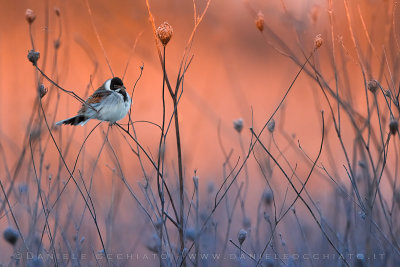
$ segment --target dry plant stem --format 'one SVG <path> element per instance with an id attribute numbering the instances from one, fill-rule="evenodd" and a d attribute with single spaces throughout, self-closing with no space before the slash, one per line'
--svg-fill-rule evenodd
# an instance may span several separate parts
<path id="1" fill-rule="evenodd" d="M 333 7 L 332 0 L 329 0 L 329 12 L 328 10 L 330 24 L 331 34 L 332 55 L 332 62 L 334 71 L 335 79 L 336 94 L 336 98 L 339 99 L 339 91 L 338 78 L 338 74 L 336 62 L 336 46 L 334 28 Z M 341 123 L 340 108 L 340 104 L 338 100 L 337 102 L 337 108 L 338 124 L 338 128 L 339 134 L 341 131 Z"/>
<path id="2" fill-rule="evenodd" d="M 143 31 L 139 33 L 135 39 L 135 41 L 130 52 L 128 57 L 126 66 L 125 67 L 124 72 L 122 76 L 122 80 L 124 80 L 126 73 L 128 69 L 131 58 L 134 53 L 137 43 L 143 32 Z"/>
<path id="3" fill-rule="evenodd" d="M 150 155 L 148 153 L 136 139 L 124 128 L 119 124 L 117 122 L 115 125 L 117 126 L 129 136 L 138 146 L 144 153 L 156 171 L 157 173 L 162 175 L 162 174 L 157 167 L 157 166 Z M 172 196 L 168 187 L 164 180 L 162 180 L 164 184 L 168 196 L 171 202 L 172 207 L 176 216 L 176 218 L 178 218 L 178 214 L 174 203 L 173 200 Z"/>
<path id="4" fill-rule="evenodd" d="M 120 162 L 116 153 L 109 140 L 108 139 L 107 135 L 105 138 L 107 143 L 109 146 L 115 159 L 116 164 L 120 173 L 121 180 L 123 181 L 129 192 L 139 205 L 141 208 L 149 218 L 154 227 L 155 227 L 155 224 L 151 216 L 140 201 L 137 197 L 133 190 L 126 180 L 121 167 Z"/>
<path id="5" fill-rule="evenodd" d="M 175 116 L 175 125 L 176 137 L 178 158 L 178 162 L 179 184 L 179 188 L 180 206 L 179 219 L 180 223 L 179 234 L 180 241 L 181 253 L 183 253 L 185 247 L 184 244 L 184 233 L 183 229 L 184 211 L 184 191 L 183 170 L 182 158 L 181 145 L 180 133 L 179 126 L 179 122 L 177 106 L 177 101 L 176 94 L 173 99 L 174 107 L 176 107 Z M 182 265 L 185 266 L 185 264 L 184 259 L 182 259 L 184 264 Z"/>
<path id="6" fill-rule="evenodd" d="M 78 160 L 83 149 L 85 144 L 89 137 L 94 131 L 101 123 L 100 121 L 98 124 L 96 124 L 85 138 L 75 159 L 74 165 L 72 171 L 72 175 L 75 172 Z M 72 178 L 72 176 L 70 176 L 58 195 L 56 199 L 53 203 L 50 208 L 49 213 L 53 210 L 55 206 L 61 197 L 61 196 L 65 190 L 68 184 Z"/>
<path id="7" fill-rule="evenodd" d="M 90 212 L 100 239 L 104 251 L 106 254 L 106 251 L 102 236 L 98 225 L 96 216 L 94 213 L 95 211 L 91 209 L 86 199 L 86 198 L 78 184 L 72 173 L 68 167 L 57 143 L 48 124 L 45 112 L 40 98 L 39 100 L 39 104 L 46 126 L 56 148 L 62 160 L 62 161 L 70 176 L 73 180 L 78 190 L 82 197 Z M 110 263 L 108 257 L 106 257 L 107 262 L 107 266 L 110 266 Z"/>
<path id="8" fill-rule="evenodd" d="M 284 175 L 287 181 L 288 181 L 298 197 L 304 204 L 312 216 L 314 220 L 329 243 L 334 249 L 339 256 L 341 255 L 340 251 L 338 249 L 333 243 L 327 234 L 322 227 L 321 223 L 316 217 L 310 206 L 308 204 L 299 193 L 287 174 L 281 166 L 276 160 L 275 158 L 264 145 L 252 129 L 251 130 L 251 131 L 254 136 L 263 149 L 272 159 Z M 269 241 L 260 255 L 263 256 L 268 246 Z M 343 262 L 348 266 L 350 266 L 346 259 L 342 258 Z M 259 261 L 257 265 L 259 264 L 262 257 L 261 256 Z"/>
<path id="9" fill-rule="evenodd" d="M 215 212 L 217 208 L 225 197 L 229 190 L 233 182 L 233 180 L 225 191 L 221 197 L 217 200 L 217 195 L 214 200 L 214 205 L 210 213 L 203 222 L 202 226 L 197 234 L 200 235 L 201 233 L 205 228 L 207 224 Z M 184 261 L 191 250 L 194 247 L 195 243 L 193 241 L 191 245 L 185 254 L 179 266 L 182 266 Z M 239 163 L 240 158 L 239 157 L 233 169 L 228 175 L 228 176 L 224 178 L 224 183 L 232 175 Z"/>
<path id="10" fill-rule="evenodd" d="M 160 138 L 159 145 L 158 154 L 157 169 L 160 170 L 161 160 L 164 160 L 165 150 L 165 144 L 163 150 L 163 144 L 165 124 L 165 79 L 166 75 L 165 71 L 163 71 L 162 94 L 162 122 Z M 160 174 L 164 172 L 162 168 L 161 173 L 159 171 L 157 174 L 157 185 L 159 197 L 161 204 L 161 218 L 163 225 L 164 223 L 165 204 L 164 195 L 164 186 L 163 186 L 164 178 L 162 174 Z M 163 70 L 165 70 L 165 66 L 166 48 L 167 47 L 163 46 Z M 163 237 L 163 227 L 160 227 L 159 235 L 162 243 Z M 179 225 L 184 222 L 179 219 L 181 218 L 176 218 L 178 225 Z M 161 182 L 160 183 L 161 178 L 163 181 Z"/>
<path id="11" fill-rule="evenodd" d="M 303 71 L 306 64 L 309 63 L 309 60 L 313 54 L 313 52 L 306 60 L 298 72 L 288 88 L 285 93 L 283 97 L 261 130 L 260 130 L 259 134 L 254 136 L 256 139 L 249 148 L 248 153 L 233 178 L 231 182 L 224 193 L 218 201 L 215 197 L 214 206 L 210 214 L 205 221 L 199 233 L 200 234 L 202 230 L 204 230 L 205 225 L 214 213 L 224 197 L 225 197 L 231 186 L 234 182 L 243 168 L 250 156 L 257 142 L 259 142 L 259 138 L 264 131 L 270 121 L 280 108 L 288 95 L 297 79 L 302 71 Z M 239 162 L 239 158 L 235 166 L 230 174 L 224 179 L 224 184 L 228 178 L 232 175 L 232 173 L 236 168 Z M 187 252 L 188 254 L 194 245 L 193 241 Z M 187 253 L 183 259 L 183 260 L 187 257 Z"/>
<path id="12" fill-rule="evenodd" d="M 132 90 L 131 97 L 131 99 L 133 99 L 133 95 L 138 82 L 141 78 L 143 73 L 144 66 L 143 63 L 140 67 L 140 73 L 137 79 L 136 80 Z M 129 133 L 129 127 L 132 122 L 132 129 L 133 127 L 133 123 L 131 118 L 132 112 L 132 104 L 131 104 L 128 115 L 129 115 L 128 130 Z"/>
<path id="13" fill-rule="evenodd" d="M 243 252 L 245 254 L 253 261 L 257 264 L 258 263 L 256 259 L 253 255 L 249 253 L 242 249 L 241 245 L 238 245 L 231 239 L 228 241 L 231 242 L 234 246 L 240 250 L 240 252 Z M 263 266 L 261 263 L 257 265 L 264 267 Z"/>
<path id="14" fill-rule="evenodd" d="M 42 191 L 40 183 L 40 181 L 38 178 L 36 167 L 34 159 L 33 151 L 32 147 L 31 138 L 29 140 L 31 156 L 32 163 L 35 175 L 37 186 L 38 193 L 42 207 L 45 217 L 45 224 L 44 228 L 48 227 L 47 228 L 47 233 L 51 244 L 55 244 L 53 239 L 52 234 L 49 223 L 48 222 L 48 215 L 49 211 L 47 207 L 45 207 L 45 206 L 42 195 Z M 51 246 L 52 253 L 55 258 L 55 265 L 58 266 L 58 261 L 56 256 L 56 252 L 54 246 Z M 41 247 L 44 231 L 43 231 L 41 236 L 40 245 L 39 243 L 37 254 L 39 254 L 39 251 Z"/>
<path id="15" fill-rule="evenodd" d="M 98 112 L 94 107 L 87 103 L 74 92 L 72 91 L 67 90 L 63 88 L 46 75 L 37 65 L 34 65 L 35 67 L 48 81 L 59 89 L 71 96 L 72 96 L 84 105 L 92 109 L 97 112 Z"/>
<path id="16" fill-rule="evenodd" d="M 9 210 L 12 216 L 14 222 L 21 238 L 25 247 L 26 251 L 29 251 L 28 247 L 23 236 L 18 223 L 16 219 L 13 211 L 11 206 L 9 202 L 9 200 L 5 191 L 2 183 L 0 179 L 0 184 L 2 191 L 4 195 L 5 201 L 7 204 L 9 208 Z"/>
<path id="17" fill-rule="evenodd" d="M 114 74 L 112 70 L 111 65 L 104 47 L 99 35 L 98 31 L 94 22 L 94 21 L 91 8 L 90 7 L 88 0 L 85 1 L 88 11 L 91 21 L 92 26 L 99 44 L 100 45 L 103 52 L 105 58 L 107 62 L 107 64 L 112 75 L 114 78 Z"/>

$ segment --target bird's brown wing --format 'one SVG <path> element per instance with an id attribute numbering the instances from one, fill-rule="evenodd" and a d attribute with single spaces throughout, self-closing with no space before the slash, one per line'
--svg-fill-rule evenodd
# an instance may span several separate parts
<path id="1" fill-rule="evenodd" d="M 87 105 L 92 105 L 95 109 L 96 104 L 100 103 L 104 97 L 106 97 L 112 94 L 112 91 L 103 89 L 99 89 L 95 91 L 92 96 L 90 96 L 82 106 L 78 113 L 82 114 L 83 113 L 89 108 L 91 108 Z"/>

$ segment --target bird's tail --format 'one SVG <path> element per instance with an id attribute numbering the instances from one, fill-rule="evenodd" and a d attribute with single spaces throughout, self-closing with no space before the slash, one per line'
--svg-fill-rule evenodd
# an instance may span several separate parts
<path id="1" fill-rule="evenodd" d="M 74 126 L 76 125 L 80 125 L 82 126 L 86 124 L 89 119 L 89 118 L 83 115 L 78 115 L 64 120 L 62 120 L 56 123 L 56 125 L 60 125 L 65 124 L 65 125 L 69 124 Z"/>

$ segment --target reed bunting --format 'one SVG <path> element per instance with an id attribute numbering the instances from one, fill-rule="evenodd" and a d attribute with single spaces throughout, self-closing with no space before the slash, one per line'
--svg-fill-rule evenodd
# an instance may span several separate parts
<path id="1" fill-rule="evenodd" d="M 130 96 L 128 95 L 121 79 L 117 77 L 108 80 L 87 99 L 78 112 L 76 116 L 57 122 L 56 125 L 68 124 L 73 125 L 84 125 L 91 119 L 95 119 L 103 121 L 108 121 L 111 125 L 125 117 L 130 108 L 131 102 Z"/>

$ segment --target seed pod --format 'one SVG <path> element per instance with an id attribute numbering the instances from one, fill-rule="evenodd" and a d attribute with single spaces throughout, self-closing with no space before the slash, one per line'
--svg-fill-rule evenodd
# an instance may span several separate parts
<path id="1" fill-rule="evenodd" d="M 395 135 L 397 133 L 398 129 L 398 121 L 393 118 L 392 117 L 389 124 L 389 128 L 392 135 Z"/>
<path id="2" fill-rule="evenodd" d="M 273 199 L 273 192 L 269 189 L 268 189 L 264 191 L 262 195 L 262 200 L 265 205 L 268 206 L 272 203 Z"/>
<path id="3" fill-rule="evenodd" d="M 243 119 L 241 118 L 238 119 L 233 121 L 234 128 L 239 134 L 242 131 L 243 127 Z"/>
<path id="4" fill-rule="evenodd" d="M 271 133 L 274 132 L 275 127 L 275 123 L 274 119 L 272 119 L 268 122 L 267 127 L 268 129 Z"/>
<path id="5" fill-rule="evenodd" d="M 314 45 L 315 49 L 317 49 L 322 46 L 323 42 L 323 39 L 321 34 L 319 34 L 315 37 L 314 41 Z"/>
<path id="6" fill-rule="evenodd" d="M 4 239 L 10 244 L 13 246 L 17 243 L 19 236 L 19 235 L 18 231 L 11 227 L 8 227 L 4 230 L 3 235 Z"/>
<path id="7" fill-rule="evenodd" d="M 238 234 L 238 240 L 240 245 L 242 245 L 245 240 L 247 236 L 247 231 L 246 231 L 243 229 L 241 229 Z"/>
<path id="8" fill-rule="evenodd" d="M 38 61 L 40 57 L 40 53 L 36 51 L 34 51 L 33 49 L 29 51 L 27 57 L 30 62 L 35 66 L 36 66 L 37 62 Z"/>
<path id="9" fill-rule="evenodd" d="M 36 14 L 32 11 L 34 10 L 28 9 L 27 9 L 25 13 L 25 18 L 28 23 L 31 24 L 35 21 L 36 17 Z"/>
<path id="10" fill-rule="evenodd" d="M 40 99 L 41 98 L 42 98 L 47 94 L 48 90 L 49 89 L 45 88 L 44 84 L 40 84 L 38 92 L 39 92 Z"/>
<path id="11" fill-rule="evenodd" d="M 172 36 L 173 32 L 173 30 L 172 26 L 169 25 L 168 22 L 165 22 L 159 26 L 156 31 L 157 36 L 163 45 L 166 46 L 170 40 Z"/>
<path id="12" fill-rule="evenodd" d="M 262 32 L 264 28 L 264 14 L 260 11 L 259 11 L 256 17 L 255 23 L 257 28 L 260 32 Z"/>
<path id="13" fill-rule="evenodd" d="M 369 90 L 374 94 L 375 94 L 378 88 L 378 86 L 379 86 L 377 81 L 376 80 L 372 80 L 368 82 L 367 86 L 368 90 Z"/>
<path id="14" fill-rule="evenodd" d="M 59 48 L 61 43 L 59 39 L 55 40 L 54 41 L 54 48 L 57 49 Z"/>
<path id="15" fill-rule="evenodd" d="M 57 17 L 58 16 L 59 18 L 60 14 L 60 10 L 57 6 L 56 8 L 55 6 L 54 11 Z"/>

